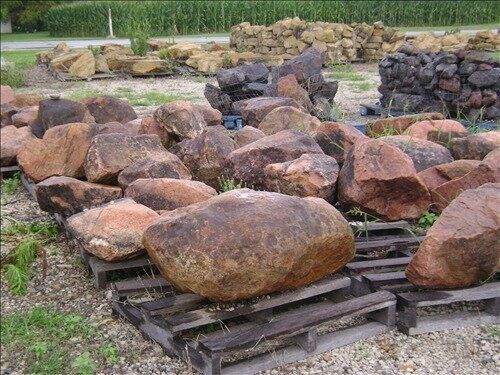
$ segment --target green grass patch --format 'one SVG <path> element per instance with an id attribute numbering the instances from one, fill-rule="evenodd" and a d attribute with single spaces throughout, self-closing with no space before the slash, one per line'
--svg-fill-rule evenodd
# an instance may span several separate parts
<path id="1" fill-rule="evenodd" d="M 333 79 L 350 81 L 353 82 L 365 81 L 366 79 L 365 77 L 355 71 L 353 66 L 349 63 L 332 63 L 331 67 L 330 65 L 331 72 L 329 76 Z"/>
<path id="2" fill-rule="evenodd" d="M 13 62 L 16 66 L 25 68 L 36 65 L 36 53 L 39 51 L 29 51 L 1 51 L 1 57 L 8 61 Z M 3 36 L 2 39 L 3 42 Z"/>
<path id="3" fill-rule="evenodd" d="M 3 317 L 1 321 L 0 338 L 2 346 L 6 352 L 11 351 L 22 352 L 27 366 L 26 373 L 43 374 L 60 374 L 65 373 L 92 374 L 105 364 L 114 364 L 118 362 L 118 351 L 113 344 L 105 341 L 97 329 L 82 315 L 62 312 L 51 309 L 38 307 L 28 312 L 14 313 Z"/>
<path id="4" fill-rule="evenodd" d="M 15 172 L 11 178 L 3 179 L 1 185 L 2 199 L 4 196 L 8 197 L 15 194 L 17 190 L 21 183 L 20 176 L 20 172 Z"/>
<path id="5" fill-rule="evenodd" d="M 356 92 L 365 92 L 373 88 L 373 84 L 367 81 L 362 81 L 358 82 L 354 82 L 351 84 L 351 88 L 352 86 Z"/>
<path id="6" fill-rule="evenodd" d="M 7 65 L 1 68 L 0 81 L 2 85 L 7 85 L 16 88 L 25 86 L 28 78 L 26 70 L 29 68 L 34 66 L 36 62 L 36 51 L 1 51 L 1 57 L 10 62 L 14 65 Z"/>
<path id="7" fill-rule="evenodd" d="M 71 93 L 65 96 L 66 99 L 77 101 L 83 100 L 91 97 L 95 97 L 100 96 L 105 94 L 101 91 L 97 89 L 85 89 L 83 90 L 79 90 Z"/>
<path id="8" fill-rule="evenodd" d="M 160 92 L 152 91 L 140 93 L 135 93 L 131 88 L 127 87 L 119 87 L 114 90 L 114 96 L 119 97 L 117 98 L 127 99 L 132 106 L 147 106 L 160 105 L 179 100 L 192 100 L 197 98 L 194 96 L 188 96 L 177 94 L 169 94 Z"/>
<path id="9" fill-rule="evenodd" d="M 222 193 L 233 190 L 238 189 L 244 188 L 245 184 L 240 182 L 238 183 L 232 178 L 227 179 L 223 177 L 219 178 L 220 189 L 220 193 Z"/>

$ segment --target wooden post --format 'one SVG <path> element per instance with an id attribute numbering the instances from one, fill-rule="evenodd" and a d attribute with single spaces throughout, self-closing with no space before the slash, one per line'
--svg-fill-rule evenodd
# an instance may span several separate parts
<path id="1" fill-rule="evenodd" d="M 109 38 L 114 38 L 113 32 L 112 17 L 112 13 L 111 8 L 108 8 L 108 12 L 109 28 Z"/>

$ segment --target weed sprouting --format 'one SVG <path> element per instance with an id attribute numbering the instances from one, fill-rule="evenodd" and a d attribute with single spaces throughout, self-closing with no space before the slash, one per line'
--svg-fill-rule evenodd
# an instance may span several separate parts
<path id="1" fill-rule="evenodd" d="M 7 196 L 14 195 L 17 191 L 17 190 L 21 183 L 20 176 L 20 172 L 15 172 L 11 178 L 5 179 L 2 182 L 1 188 L 2 194 Z"/>
<path id="2" fill-rule="evenodd" d="M 244 183 L 239 182 L 237 184 L 233 178 L 228 178 L 220 177 L 219 179 L 220 189 L 220 193 L 222 193 L 233 190 L 238 189 L 245 188 Z"/>
<path id="3" fill-rule="evenodd" d="M 418 221 L 418 224 L 426 231 L 428 231 L 432 226 L 437 219 L 438 219 L 439 215 L 436 214 L 428 211 L 422 215 Z"/>

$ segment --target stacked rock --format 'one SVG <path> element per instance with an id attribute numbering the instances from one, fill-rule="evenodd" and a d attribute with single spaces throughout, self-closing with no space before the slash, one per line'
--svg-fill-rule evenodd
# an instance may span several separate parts
<path id="1" fill-rule="evenodd" d="M 486 52 L 460 50 L 456 52 L 444 52 L 436 53 L 417 49 L 410 45 L 405 45 L 396 53 L 388 55 L 379 63 L 379 73 L 382 81 L 378 91 L 382 94 L 380 101 L 384 107 L 398 111 L 411 112 L 426 111 L 447 112 L 453 115 L 465 114 L 470 118 L 481 118 L 496 119 L 500 118 L 500 64 Z"/>

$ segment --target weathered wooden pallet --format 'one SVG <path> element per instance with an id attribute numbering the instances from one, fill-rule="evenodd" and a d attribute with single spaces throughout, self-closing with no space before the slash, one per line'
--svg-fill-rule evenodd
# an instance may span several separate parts
<path id="1" fill-rule="evenodd" d="M 21 170 L 20 169 L 17 165 L 12 166 L 0 167 L 0 179 L 2 179 L 6 176 L 11 175 L 16 172 Z"/>
<path id="2" fill-rule="evenodd" d="M 163 278 L 132 280 L 113 283 L 114 302 L 112 311 L 119 316 L 128 320 L 147 337 L 157 342 L 168 355 L 180 357 L 203 374 L 251 374 L 290 363 L 391 330 L 395 323 L 395 296 L 388 292 L 382 291 L 354 298 L 348 295 L 350 284 L 349 278 L 336 276 L 325 278 L 301 289 L 272 294 L 266 298 L 217 309 L 211 308 L 210 302 L 198 295 L 176 293 Z M 334 324 L 355 317 L 365 317 L 363 322 L 334 331 L 322 330 L 325 324 Z M 160 294 L 144 302 L 134 302 L 145 296 L 154 296 L 156 292 Z M 281 343 L 269 350 L 269 344 Z"/>
<path id="3" fill-rule="evenodd" d="M 97 79 L 104 79 L 113 78 L 117 76 L 116 74 L 110 73 L 97 73 L 89 77 L 84 78 L 78 77 L 73 76 L 68 73 L 58 71 L 54 71 L 56 72 L 53 72 L 53 76 L 60 81 L 64 82 L 67 81 L 91 81 Z"/>

